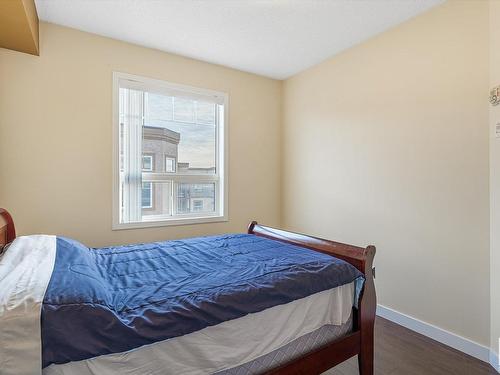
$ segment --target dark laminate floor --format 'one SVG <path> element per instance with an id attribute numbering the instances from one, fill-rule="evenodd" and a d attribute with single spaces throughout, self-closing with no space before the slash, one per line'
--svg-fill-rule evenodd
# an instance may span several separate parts
<path id="1" fill-rule="evenodd" d="M 375 375 L 439 375 L 443 374 L 458 375 L 499 375 L 487 364 L 448 347 L 419 334 L 384 319 L 377 317 L 375 331 Z M 354 357 L 322 375 L 358 375 L 357 357 Z"/>

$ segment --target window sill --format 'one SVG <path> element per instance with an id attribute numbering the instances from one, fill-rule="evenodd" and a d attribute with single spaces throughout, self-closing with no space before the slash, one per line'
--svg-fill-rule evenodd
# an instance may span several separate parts
<path id="1" fill-rule="evenodd" d="M 210 216 L 208 217 L 194 217 L 159 220 L 151 221 L 147 221 L 127 223 L 113 223 L 112 230 L 120 230 L 135 229 L 148 228 L 159 227 L 174 226 L 187 225 L 200 224 L 222 222 L 227 222 L 228 220 L 227 216 Z"/>

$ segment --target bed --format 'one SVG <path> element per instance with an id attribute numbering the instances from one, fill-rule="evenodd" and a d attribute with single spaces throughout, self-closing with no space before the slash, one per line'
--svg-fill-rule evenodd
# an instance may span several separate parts
<path id="1" fill-rule="evenodd" d="M 376 249 L 372 246 L 362 248 L 264 226 L 252 221 L 245 234 L 233 234 L 106 248 L 88 248 L 74 240 L 55 236 L 16 236 L 14 222 L 6 210 L 0 209 L 0 360 L 3 374 L 71 375 L 76 374 L 216 374 L 220 375 L 253 374 L 319 374 L 357 354 L 360 375 L 373 374 L 373 336 L 376 302 L 372 264 Z"/>

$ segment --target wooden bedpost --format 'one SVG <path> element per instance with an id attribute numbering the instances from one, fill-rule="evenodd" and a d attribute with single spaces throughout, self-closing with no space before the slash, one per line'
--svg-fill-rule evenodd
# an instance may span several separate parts
<path id="1" fill-rule="evenodd" d="M 248 226 L 247 233 L 249 234 L 253 234 L 254 232 L 254 228 L 257 224 L 258 225 L 257 221 L 252 221 Z"/>
<path id="2" fill-rule="evenodd" d="M 373 262 L 376 250 L 374 246 L 368 246 L 365 250 L 365 258 L 362 267 L 362 271 L 365 275 L 365 282 L 359 304 L 358 317 L 358 325 L 360 332 L 360 350 L 358 357 L 359 371 L 360 375 L 374 375 L 374 327 L 376 311 L 376 296 L 374 282 Z"/>
<path id="3" fill-rule="evenodd" d="M 5 245 L 13 241 L 16 237 L 15 228 L 13 220 L 11 216 L 7 210 L 0 208 L 0 252 L 2 251 Z"/>

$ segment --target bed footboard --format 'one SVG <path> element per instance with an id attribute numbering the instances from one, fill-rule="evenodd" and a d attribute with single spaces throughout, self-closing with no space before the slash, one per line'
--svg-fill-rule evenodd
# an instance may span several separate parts
<path id="1" fill-rule="evenodd" d="M 376 308 L 376 296 L 374 282 L 374 273 L 373 262 L 376 250 L 374 246 L 363 248 L 305 235 L 260 225 L 254 220 L 248 227 L 248 233 L 267 238 L 281 241 L 300 246 L 334 256 L 351 264 L 365 275 L 365 284 L 360 299 L 354 322 L 353 333 L 321 348 L 277 369 L 270 372 L 274 374 L 319 374 L 353 356 L 358 354 L 359 371 L 361 375 L 373 375 L 374 367 L 374 327 Z"/>

